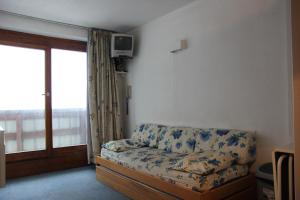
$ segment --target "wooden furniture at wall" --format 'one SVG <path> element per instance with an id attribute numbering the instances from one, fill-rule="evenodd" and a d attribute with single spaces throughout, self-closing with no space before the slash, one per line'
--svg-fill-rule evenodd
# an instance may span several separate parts
<path id="1" fill-rule="evenodd" d="M 0 129 L 0 187 L 4 186 L 6 181 L 5 164 L 5 152 L 4 135 L 4 131 L 1 126 Z"/>
<path id="2" fill-rule="evenodd" d="M 200 200 L 254 200 L 256 199 L 256 181 L 254 175 L 250 174 L 232 181 L 206 192 L 200 193 L 168 182 L 161 179 L 142 172 L 140 172 L 127 168 L 108 160 L 101 158 L 99 155 L 96 159 L 96 176 L 98 180 L 110 186 L 120 192 L 133 199 L 154 200 L 158 200 L 162 199 L 169 200 L 173 199 Z"/>
<path id="3" fill-rule="evenodd" d="M 300 1 L 298 0 L 291 0 L 292 28 L 292 40 L 293 62 L 293 98 L 294 106 L 293 104 L 294 124 L 294 134 L 295 156 L 295 195 L 296 195 L 295 199 L 300 199 L 300 178 L 296 178 L 296 177 L 300 177 Z"/>
<path id="4" fill-rule="evenodd" d="M 294 160 L 294 147 L 292 146 L 288 146 L 290 147 L 274 149 L 272 153 L 273 173 L 274 179 L 274 183 L 275 199 L 278 200 L 294 200 L 295 193 L 294 182 L 294 166 L 293 168 Z"/>

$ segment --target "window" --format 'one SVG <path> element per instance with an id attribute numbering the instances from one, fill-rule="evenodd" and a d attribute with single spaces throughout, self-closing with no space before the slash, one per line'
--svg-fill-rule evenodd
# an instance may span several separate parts
<path id="1" fill-rule="evenodd" d="M 87 79 L 86 81 L 87 74 L 86 65 L 87 61 L 86 58 L 87 56 L 85 52 L 55 49 L 51 49 L 52 81 L 52 117 L 53 139 L 53 147 L 58 147 L 71 146 L 81 144 L 86 144 L 86 119 L 87 111 L 86 107 L 87 103 Z"/>
<path id="2" fill-rule="evenodd" d="M 5 133 L 6 153 L 13 153 L 27 151 L 42 150 L 46 148 L 45 143 L 45 101 L 43 95 L 45 88 L 45 51 L 40 49 L 23 48 L 5 45 L 0 45 L 0 53 L 1 57 L 0 62 L 0 69 L 1 73 L 0 84 L 1 97 L 0 104 L 0 126 L 6 130 Z"/>
<path id="3" fill-rule="evenodd" d="M 82 167 L 86 162 L 87 105 L 87 64 L 86 43 L 78 41 L 47 37 L 4 30 L 0 30 L 0 70 L 1 74 L 0 85 L 0 124 L 5 130 L 6 154 L 7 162 L 21 161 L 35 158 L 36 163 L 39 159 L 52 159 L 50 163 L 57 162 L 63 162 L 62 155 L 68 157 L 67 167 L 75 166 L 78 162 Z M 55 156 L 60 158 L 55 160 Z M 44 160 L 45 166 L 47 162 Z"/>

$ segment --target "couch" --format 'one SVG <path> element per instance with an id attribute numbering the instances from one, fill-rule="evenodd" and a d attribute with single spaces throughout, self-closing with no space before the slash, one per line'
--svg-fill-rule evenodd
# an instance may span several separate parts
<path id="1" fill-rule="evenodd" d="M 97 157 L 97 179 L 103 182 L 122 192 L 133 199 L 140 199 L 142 194 L 143 199 L 218 199 L 255 199 L 255 181 L 253 175 L 249 173 L 249 168 L 255 160 L 256 152 L 256 142 L 254 133 L 247 131 L 230 129 L 178 127 L 146 123 L 138 125 L 131 138 L 122 140 L 112 141 L 102 145 L 101 155 Z M 131 185 L 129 189 L 125 187 Z"/>

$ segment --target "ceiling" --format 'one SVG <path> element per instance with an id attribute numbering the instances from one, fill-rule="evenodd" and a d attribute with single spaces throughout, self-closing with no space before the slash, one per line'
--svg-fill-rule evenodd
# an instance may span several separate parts
<path id="1" fill-rule="evenodd" d="M 164 15 L 189 3 L 195 0 L 0 0 L 0 10 L 3 11 L 14 13 L 42 19 L 88 27 L 92 27 L 118 31 L 128 31 L 133 28 L 148 22 L 160 16 Z"/>

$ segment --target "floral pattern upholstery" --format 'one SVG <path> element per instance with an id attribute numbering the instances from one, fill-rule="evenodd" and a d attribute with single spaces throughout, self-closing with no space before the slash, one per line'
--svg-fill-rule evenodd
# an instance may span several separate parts
<path id="1" fill-rule="evenodd" d="M 159 142 L 158 148 L 164 150 L 168 152 L 187 153 L 192 153 L 194 150 L 196 141 L 195 138 L 192 128 L 184 127 L 170 127 L 172 128 L 168 128 L 166 132 L 161 136 L 162 138 Z"/>
<path id="2" fill-rule="evenodd" d="M 246 164 L 255 161 L 256 155 L 256 140 L 254 134 L 254 133 L 244 131 L 236 130 L 229 130 L 225 131 L 224 130 L 220 131 L 216 131 L 217 136 L 218 134 L 216 143 L 213 145 L 213 149 L 216 150 L 225 152 L 229 152 L 236 156 L 238 164 Z"/>
<path id="3" fill-rule="evenodd" d="M 123 166 L 147 173 L 154 176 L 157 176 L 164 180 L 198 191 L 205 191 L 238 177 L 247 175 L 248 171 L 248 164 L 255 160 L 256 152 L 256 141 L 253 133 L 239 130 L 232 130 L 211 128 L 206 129 L 183 127 L 175 127 L 152 124 L 140 124 L 136 129 L 131 139 L 114 141 L 104 144 L 101 153 L 102 157 L 117 163 Z"/>
<path id="4" fill-rule="evenodd" d="M 118 152 L 126 151 L 132 149 L 140 148 L 146 145 L 134 139 L 121 139 L 123 140 L 119 140 L 111 141 L 102 145 L 102 149 L 103 148 L 107 149 L 111 151 Z"/>
<path id="5" fill-rule="evenodd" d="M 218 186 L 231 180 L 248 174 L 248 165 L 234 165 L 220 171 L 206 175 L 202 175 L 181 171 L 171 169 L 171 167 L 176 165 L 181 159 L 188 154 L 182 154 L 170 152 L 154 148 L 144 147 L 145 148 L 132 149 L 127 151 L 121 152 L 115 152 L 102 148 L 101 153 L 101 157 L 112 161 L 117 163 L 121 165 L 138 171 L 147 173 L 153 176 L 158 177 L 173 184 L 176 184 L 193 190 L 202 192 Z"/>
<path id="6" fill-rule="evenodd" d="M 182 160 L 179 160 L 175 166 L 171 167 L 172 169 L 184 171 L 192 173 L 201 175 L 205 175 L 225 169 L 235 164 L 236 162 L 236 157 L 235 157 L 230 153 L 225 153 L 225 152 L 209 150 L 210 151 L 200 152 L 196 152 L 189 154 L 181 159 Z"/>
<path id="7" fill-rule="evenodd" d="M 210 128 L 211 129 L 207 129 L 193 128 L 193 130 L 195 137 L 196 142 L 194 152 L 201 152 L 209 150 L 211 150 L 217 139 L 216 129 Z"/>
<path id="8" fill-rule="evenodd" d="M 138 140 L 143 143 L 147 146 L 157 148 L 158 146 L 158 140 L 159 140 L 161 136 L 160 136 L 162 132 L 165 132 L 166 126 L 154 124 L 142 124 L 138 126 L 137 125 L 136 129 L 133 134 L 132 138 Z"/>

